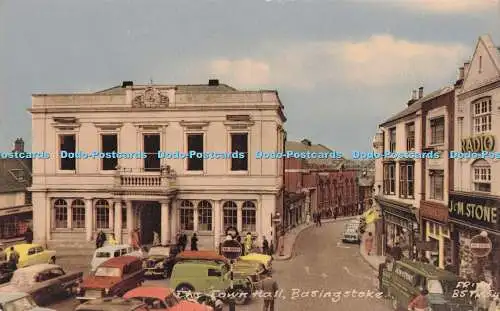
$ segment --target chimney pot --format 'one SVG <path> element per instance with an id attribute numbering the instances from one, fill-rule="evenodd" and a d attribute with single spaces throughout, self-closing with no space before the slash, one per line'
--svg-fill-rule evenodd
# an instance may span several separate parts
<path id="1" fill-rule="evenodd" d="M 424 87 L 419 87 L 418 91 L 419 91 L 418 95 L 418 99 L 421 99 L 423 96 Z"/>
<path id="2" fill-rule="evenodd" d="M 460 67 L 459 69 L 459 73 L 458 80 L 460 80 L 464 79 L 464 67 Z"/>
<path id="3" fill-rule="evenodd" d="M 14 143 L 14 152 L 24 153 L 24 142 L 22 138 L 17 138 Z"/>
<path id="4" fill-rule="evenodd" d="M 417 98 L 417 92 L 414 88 L 414 90 L 412 90 L 412 95 L 411 99 L 414 100 L 418 99 Z"/>

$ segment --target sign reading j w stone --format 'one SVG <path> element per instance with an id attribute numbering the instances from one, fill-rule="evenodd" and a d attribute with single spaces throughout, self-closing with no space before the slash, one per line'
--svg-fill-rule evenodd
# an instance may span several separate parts
<path id="1" fill-rule="evenodd" d="M 458 194 L 452 193 L 449 197 L 448 215 L 451 221 L 456 220 L 461 222 L 500 233 L 500 218 L 499 216 L 500 200 L 496 200 L 492 198 L 474 195 Z"/>

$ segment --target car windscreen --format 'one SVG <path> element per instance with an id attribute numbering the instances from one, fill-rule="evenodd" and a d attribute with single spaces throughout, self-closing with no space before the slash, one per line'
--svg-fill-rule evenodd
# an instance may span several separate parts
<path id="1" fill-rule="evenodd" d="M 99 277 L 121 277 L 122 273 L 121 274 L 121 269 L 112 267 L 98 267 L 94 275 L 94 276 Z"/>
<path id="2" fill-rule="evenodd" d="M 98 258 L 107 258 L 111 257 L 111 254 L 108 252 L 96 252 L 95 257 Z"/>

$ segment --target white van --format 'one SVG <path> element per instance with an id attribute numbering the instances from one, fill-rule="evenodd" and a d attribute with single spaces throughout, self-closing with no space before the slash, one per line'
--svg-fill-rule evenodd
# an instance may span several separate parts
<path id="1" fill-rule="evenodd" d="M 134 256 L 142 259 L 145 256 L 141 250 L 135 250 L 129 245 L 124 244 L 122 245 L 109 245 L 96 249 L 93 256 L 91 263 L 91 272 L 95 271 L 99 265 L 111 258 L 123 256 Z"/>

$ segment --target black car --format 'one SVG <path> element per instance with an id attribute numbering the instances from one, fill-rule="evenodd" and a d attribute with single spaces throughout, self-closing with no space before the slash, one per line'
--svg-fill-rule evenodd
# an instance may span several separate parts
<path id="1" fill-rule="evenodd" d="M 1 262 L 0 263 L 0 284 L 2 284 L 10 282 L 14 272 L 14 270 L 12 266 L 9 262 L 5 261 Z"/>
<path id="2" fill-rule="evenodd" d="M 145 276 L 152 277 L 159 277 L 168 278 L 170 275 L 173 266 L 173 262 L 178 252 L 178 247 L 175 245 L 170 245 L 166 246 L 154 246 L 149 250 L 147 258 L 144 259 L 143 263 L 143 267 L 145 271 Z"/>

